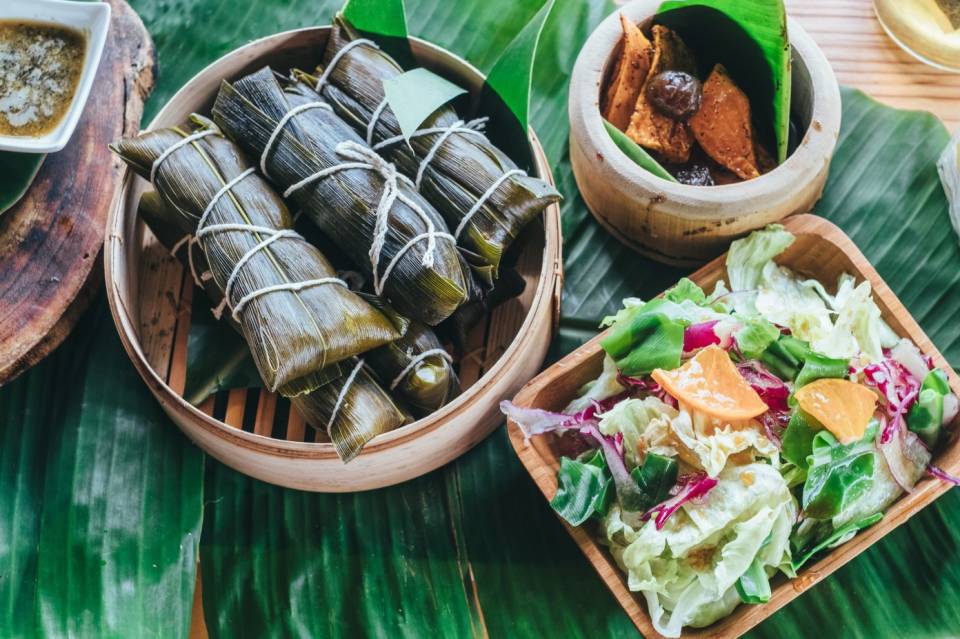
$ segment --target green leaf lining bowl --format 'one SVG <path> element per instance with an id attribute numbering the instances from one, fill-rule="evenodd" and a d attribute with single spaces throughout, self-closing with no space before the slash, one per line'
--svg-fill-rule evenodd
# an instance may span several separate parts
<path id="1" fill-rule="evenodd" d="M 787 20 L 793 53 L 791 114 L 803 135 L 795 151 L 777 168 L 755 179 L 725 186 L 697 187 L 669 181 L 647 171 L 628 157 L 615 143 L 607 131 L 599 109 L 599 93 L 622 35 L 619 12 L 640 25 L 652 18 L 661 0 L 634 0 L 600 23 L 582 48 L 573 71 L 569 93 L 570 153 L 577 184 L 592 215 L 621 242 L 655 260 L 686 267 L 701 264 L 722 252 L 731 240 L 792 214 L 809 212 L 821 195 L 839 133 L 841 110 L 840 90 L 830 64 L 815 43 L 795 20 Z"/>

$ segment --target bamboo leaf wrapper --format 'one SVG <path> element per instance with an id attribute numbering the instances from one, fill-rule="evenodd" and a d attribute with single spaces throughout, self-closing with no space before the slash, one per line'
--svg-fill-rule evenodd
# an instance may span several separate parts
<path id="1" fill-rule="evenodd" d="M 365 444 L 378 434 L 385 433 L 412 421 L 411 417 L 395 403 L 388 393 L 368 373 L 362 360 L 349 360 L 344 366 L 345 374 L 339 379 L 309 394 L 297 396 L 291 400 L 294 407 L 313 427 L 325 430 L 331 438 L 338 455 L 344 462 L 348 462 L 360 452 Z"/>
<path id="2" fill-rule="evenodd" d="M 265 174 L 362 270 L 373 280 L 375 291 L 403 314 L 432 326 L 447 318 L 477 290 L 469 268 L 459 252 L 442 217 L 397 174 L 394 168 L 370 150 L 358 135 L 326 105 L 284 92 L 270 69 L 265 69 L 232 83 L 223 82 L 212 112 L 216 123 L 252 156 L 258 158 Z"/>
<path id="3" fill-rule="evenodd" d="M 195 285 L 202 287 L 211 307 L 211 313 L 217 318 L 229 323 L 232 328 L 242 335 L 243 329 L 230 313 L 220 314 L 217 309 L 222 308 L 224 292 L 212 275 L 200 242 L 191 241 L 194 229 L 187 218 L 168 206 L 156 191 L 149 191 L 142 194 L 137 213 L 161 243 L 193 276 Z M 194 354 L 194 332 L 197 328 L 198 319 L 194 315 L 191 319 L 191 334 L 188 349 L 187 388 L 185 398 L 196 406 L 211 395 L 209 387 L 201 386 L 199 391 L 195 388 L 192 397 L 190 387 L 194 375 L 208 373 L 208 367 L 212 365 L 218 376 L 229 376 L 252 365 L 249 347 L 245 346 L 242 354 L 236 351 L 225 353 L 217 352 L 215 357 L 210 358 L 205 344 L 200 348 L 201 352 Z M 278 393 L 290 397 L 316 389 L 340 377 L 343 373 L 339 362 L 280 386 Z M 381 311 L 400 334 L 405 333 L 409 324 L 404 320 L 386 312 L 378 305 L 372 304 L 375 309 Z M 357 294 L 365 301 L 370 301 L 362 294 Z M 204 369 L 200 374 L 195 368 Z"/>
<path id="4" fill-rule="evenodd" d="M 280 197 L 248 166 L 237 146 L 222 136 L 214 124 L 197 116 L 192 126 L 157 130 L 119 141 L 113 149 L 141 176 L 151 181 L 166 205 L 184 217 L 183 226 L 195 231 L 218 289 L 229 292 L 229 308 L 250 348 L 260 374 L 268 388 L 293 393 L 310 391 L 314 382 L 302 383 L 330 365 L 400 337 L 392 322 L 337 281 L 335 270 L 318 250 L 292 231 L 292 218 Z"/>
<path id="5" fill-rule="evenodd" d="M 409 145 L 403 141 L 398 120 L 385 101 L 383 82 L 403 73 L 403 69 L 388 55 L 367 40 L 357 43 L 357 36 L 343 20 L 338 18 L 335 22 L 322 59 L 323 63 L 314 75 L 299 72 L 295 74 L 310 91 L 316 90 L 366 140 L 419 186 L 420 191 L 443 215 L 462 246 L 480 255 L 496 269 L 503 254 L 524 227 L 550 204 L 559 200 L 559 194 L 552 186 L 519 170 L 513 161 L 479 132 L 482 122 L 464 123 L 451 106 L 439 108 L 421 127 L 421 132 L 411 137 Z"/>
<path id="6" fill-rule="evenodd" d="M 443 348 L 436 334 L 429 327 L 414 321 L 401 338 L 366 354 L 366 360 L 384 384 L 414 410 L 418 416 L 428 415 L 451 401 L 459 392 L 459 382 L 452 366 L 452 360 Z"/>

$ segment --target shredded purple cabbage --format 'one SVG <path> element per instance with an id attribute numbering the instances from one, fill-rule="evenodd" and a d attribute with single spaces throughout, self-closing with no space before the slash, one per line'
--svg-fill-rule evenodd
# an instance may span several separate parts
<path id="1" fill-rule="evenodd" d="M 960 478 L 947 472 L 932 464 L 928 464 L 926 471 L 929 475 L 944 481 L 960 486 Z"/>
<path id="2" fill-rule="evenodd" d="M 789 413 L 788 399 L 790 394 L 788 386 L 780 379 L 770 372 L 759 362 L 755 360 L 749 360 L 737 364 L 737 370 L 741 375 L 760 397 L 763 402 L 773 411 Z"/>
<path id="3" fill-rule="evenodd" d="M 880 392 L 883 398 L 883 408 L 887 421 L 881 433 L 881 444 L 887 444 L 902 427 L 905 415 L 918 398 L 921 384 L 902 364 L 895 360 L 886 357 L 883 361 L 866 366 L 862 370 L 866 384 L 875 388 Z"/>
<path id="4" fill-rule="evenodd" d="M 683 338 L 683 355 L 689 355 L 695 351 L 715 344 L 722 345 L 722 339 L 714 330 L 719 321 L 719 319 L 691 325 L 685 328 Z"/>
<path id="5" fill-rule="evenodd" d="M 619 373 L 617 380 L 620 385 L 639 392 L 645 392 L 656 397 L 666 404 L 674 408 L 678 408 L 678 403 L 676 399 L 671 396 L 655 381 L 649 377 L 633 377 L 624 375 Z"/>
<path id="6" fill-rule="evenodd" d="M 704 471 L 685 475 L 679 477 L 676 485 L 669 491 L 673 497 L 649 510 L 641 517 L 645 522 L 653 515 L 657 530 L 661 530 L 670 516 L 686 503 L 707 495 L 718 483 L 717 479 L 708 476 Z"/>
<path id="7" fill-rule="evenodd" d="M 767 405 L 769 410 L 758 418 L 764 428 L 766 437 L 778 448 L 782 448 L 782 435 L 790 421 L 790 409 L 788 403 L 790 389 L 785 383 L 769 371 L 759 362 L 755 360 L 747 360 L 737 364 L 738 371 L 741 375 L 760 397 L 763 402 Z"/>

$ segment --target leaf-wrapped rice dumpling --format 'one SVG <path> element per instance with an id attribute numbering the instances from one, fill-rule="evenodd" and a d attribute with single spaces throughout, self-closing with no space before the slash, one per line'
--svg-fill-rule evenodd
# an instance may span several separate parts
<path id="1" fill-rule="evenodd" d="M 434 331 L 419 322 L 413 322 L 400 339 L 372 351 L 365 356 L 367 362 L 387 388 L 399 396 L 419 416 L 430 414 L 452 400 L 459 392 L 459 382 L 452 366 L 452 359 L 444 349 Z"/>
<path id="2" fill-rule="evenodd" d="M 191 126 L 157 130 L 119 141 L 112 149 L 140 175 L 151 181 L 167 206 L 184 217 L 183 228 L 193 228 L 218 289 L 226 292 L 225 304 L 251 349 L 255 363 L 268 389 L 293 393 L 310 391 L 315 383 L 297 383 L 314 376 L 325 367 L 398 338 L 399 333 L 389 319 L 348 289 L 322 254 L 292 230 L 292 218 L 280 197 L 246 163 L 238 147 L 224 137 L 211 121 L 195 116 Z"/>
<path id="3" fill-rule="evenodd" d="M 212 112 L 217 124 L 259 162 L 263 173 L 279 187 L 355 265 L 371 277 L 375 291 L 405 315 L 431 325 L 441 322 L 469 298 L 474 287 L 469 266 L 465 263 L 442 217 L 397 173 L 395 168 L 371 150 L 356 133 L 325 104 L 285 93 L 269 68 L 231 83 L 223 82 Z"/>
<path id="4" fill-rule="evenodd" d="M 196 286 L 202 287 L 211 307 L 211 312 L 216 319 L 225 321 L 242 336 L 243 330 L 239 322 L 229 313 L 225 313 L 224 292 L 212 275 L 200 242 L 195 240 L 189 220 L 166 204 L 156 191 L 149 191 L 142 194 L 138 209 L 138 213 L 160 242 L 190 272 Z M 316 389 L 340 377 L 342 370 L 339 363 L 333 363 L 308 375 L 300 377 L 281 386 L 277 391 L 282 395 L 290 397 Z M 401 335 L 405 333 L 409 324 L 408 320 L 390 312 L 388 307 L 378 304 L 370 304 L 382 312 Z M 225 367 L 219 369 L 219 375 L 228 375 L 232 369 L 246 367 L 246 362 L 235 355 L 220 363 Z M 189 397 L 185 396 L 190 403 L 197 405 L 208 397 L 209 392 Z M 187 372 L 188 391 L 194 371 L 189 365 Z M 360 298 L 371 302 L 363 293 L 358 293 Z"/>
<path id="5" fill-rule="evenodd" d="M 294 75 L 320 93 L 326 101 L 379 152 L 412 180 L 423 195 L 442 213 L 461 246 L 481 256 L 496 270 L 503 254 L 524 227 L 550 204 L 559 200 L 559 194 L 552 186 L 523 172 L 479 131 L 479 120 L 465 125 L 451 106 L 442 107 L 433 113 L 407 143 L 403 141 L 398 120 L 385 101 L 384 82 L 405 72 L 396 62 L 369 40 L 358 39 L 353 29 L 338 17 L 335 21 L 322 59 L 323 63 L 314 76 L 298 71 Z"/>
<path id="6" fill-rule="evenodd" d="M 362 360 L 349 360 L 342 366 L 344 373 L 340 378 L 310 393 L 292 398 L 291 403 L 310 425 L 327 432 L 339 456 L 344 462 L 348 462 L 358 454 L 366 443 L 379 434 L 386 433 L 413 420 L 369 374 Z"/>

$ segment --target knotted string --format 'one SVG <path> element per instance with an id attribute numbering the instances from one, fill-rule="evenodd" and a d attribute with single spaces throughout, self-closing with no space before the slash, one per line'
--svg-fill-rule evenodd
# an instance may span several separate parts
<path id="1" fill-rule="evenodd" d="M 420 190 L 423 177 L 428 166 L 444 143 L 454 134 L 472 135 L 487 140 L 483 132 L 488 118 L 484 117 L 465 122 L 460 119 L 447 127 L 434 127 L 418 130 L 410 135 L 410 139 L 430 135 L 439 134 L 428 152 L 420 162 L 414 183 L 416 190 Z M 405 139 L 403 135 L 398 135 L 386 139 L 376 144 L 372 148 L 378 151 L 397 143 Z M 372 137 L 372 127 L 368 131 L 368 137 Z M 379 107 L 376 115 L 380 114 Z"/>
<path id="2" fill-rule="evenodd" d="M 475 119 L 465 123 L 461 119 L 447 127 L 433 127 L 416 131 L 409 138 L 427 135 L 439 134 L 428 152 L 420 162 L 414 184 L 415 188 L 419 191 L 427 168 L 445 142 L 454 134 L 471 135 L 478 136 L 488 142 L 483 130 L 488 118 L 484 117 Z M 500 176 L 478 199 L 460 221 L 453 235 L 455 239 L 459 240 L 461 233 L 472 218 L 486 203 L 503 183 L 515 175 L 526 175 L 525 171 L 518 169 L 511 169 Z M 397 135 L 373 145 L 373 149 L 378 151 L 404 140 L 404 136 Z M 368 130 L 368 136 L 372 137 L 372 125 Z"/>
<path id="3" fill-rule="evenodd" d="M 433 221 L 420 204 L 403 193 L 399 185 L 400 180 L 412 187 L 412 183 L 404 176 L 398 173 L 394 165 L 386 161 L 377 153 L 364 145 L 351 141 L 344 141 L 337 145 L 336 153 L 347 161 L 321 170 L 299 181 L 284 192 L 285 199 L 298 190 L 316 181 L 345 170 L 355 169 L 372 171 L 380 175 L 384 182 L 383 189 L 375 214 L 375 221 L 369 254 L 375 294 L 381 295 L 390 275 L 401 258 L 417 243 L 427 239 L 427 246 L 421 261 L 425 268 L 433 268 L 435 262 L 436 238 L 446 238 L 455 244 L 455 238 L 447 232 L 438 232 Z M 379 270 L 380 259 L 389 229 L 389 216 L 396 201 L 404 203 L 419 217 L 426 227 L 426 231 L 410 239 L 393 257 L 381 274 Z"/>

